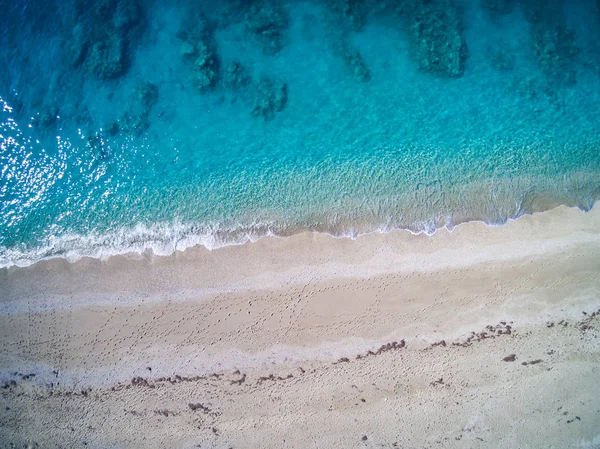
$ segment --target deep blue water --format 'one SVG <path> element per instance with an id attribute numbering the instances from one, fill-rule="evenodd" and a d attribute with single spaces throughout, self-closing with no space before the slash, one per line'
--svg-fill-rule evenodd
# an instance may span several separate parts
<path id="1" fill-rule="evenodd" d="M 355 0 L 182 2 L 168 5 L 150 0 L 40 1 L 0 1 L 0 99 L 0 266 L 29 263 L 48 256 L 92 256 L 151 248 L 162 254 L 197 243 L 215 247 L 271 234 L 284 235 L 306 229 L 346 235 L 399 228 L 428 232 L 475 218 L 496 225 L 523 214 L 563 204 L 589 209 L 600 196 L 600 3 L 592 1 L 478 0 L 396 0 L 361 2 Z"/>

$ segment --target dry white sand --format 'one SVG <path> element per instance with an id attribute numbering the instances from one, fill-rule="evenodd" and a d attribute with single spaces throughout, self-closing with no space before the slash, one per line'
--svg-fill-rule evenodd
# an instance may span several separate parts
<path id="1" fill-rule="evenodd" d="M 495 227 L 472 222 L 430 237 L 402 232 L 369 235 L 353 240 L 308 233 L 211 251 L 196 247 L 170 257 L 113 257 L 108 260 L 46 261 L 30 267 L 0 270 L 0 427 L 0 447 L 129 448 L 354 448 L 396 447 L 405 448 L 543 448 L 600 447 L 600 209 L 588 213 L 562 207 Z"/>

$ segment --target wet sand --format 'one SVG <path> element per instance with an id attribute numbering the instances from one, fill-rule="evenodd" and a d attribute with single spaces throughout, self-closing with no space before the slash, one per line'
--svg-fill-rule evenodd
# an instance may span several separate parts
<path id="1" fill-rule="evenodd" d="M 387 234 L 369 234 L 353 240 L 306 233 L 209 251 L 197 246 L 169 257 L 117 256 L 104 261 L 84 259 L 72 264 L 55 258 L 29 267 L 0 270 L 0 371 L 4 388 L 0 389 L 0 439 L 10 447 L 206 447 L 224 448 L 291 447 L 511 447 L 600 447 L 600 246 L 600 212 L 597 206 L 589 213 L 561 207 L 494 227 L 475 222 L 429 236 L 400 231 Z"/>

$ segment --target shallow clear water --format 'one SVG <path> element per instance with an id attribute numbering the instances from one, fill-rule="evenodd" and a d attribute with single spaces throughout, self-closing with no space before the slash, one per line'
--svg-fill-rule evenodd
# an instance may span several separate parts
<path id="1" fill-rule="evenodd" d="M 563 204 L 589 209 L 600 196 L 600 39 L 600 4 L 592 1 L 537 3 L 533 0 L 429 2 L 394 0 L 383 2 L 324 1 L 187 3 L 167 6 L 152 1 L 50 2 L 0 2 L 2 17 L 0 93 L 3 106 L 0 121 L 0 266 L 24 265 L 48 256 L 97 256 L 132 250 L 165 253 L 199 243 L 212 248 L 272 234 L 283 235 L 306 229 L 345 235 L 400 228 L 427 232 L 476 218 L 496 225 L 523 214 Z"/>

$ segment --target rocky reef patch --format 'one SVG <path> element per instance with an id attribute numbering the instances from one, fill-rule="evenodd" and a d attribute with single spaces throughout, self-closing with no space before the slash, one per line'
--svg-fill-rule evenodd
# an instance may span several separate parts
<path id="1" fill-rule="evenodd" d="M 333 11 L 341 15 L 345 20 L 352 31 L 361 31 L 364 29 L 366 22 L 366 17 L 368 10 L 369 2 L 357 0 L 329 0 L 329 5 Z"/>
<path id="2" fill-rule="evenodd" d="M 452 0 L 432 0 L 428 1 L 410 0 L 403 0 L 398 3 L 396 12 L 402 18 L 409 40 L 409 50 L 412 57 L 416 62 L 421 70 L 451 77 L 459 77 L 463 75 L 465 62 L 467 55 L 467 46 L 462 31 L 462 24 L 459 10 Z"/>
<path id="3" fill-rule="evenodd" d="M 247 87 L 251 82 L 251 78 L 245 66 L 241 62 L 237 61 L 232 61 L 225 65 L 223 72 L 223 82 L 226 87 L 236 91 L 243 88 Z"/>
<path id="4" fill-rule="evenodd" d="M 528 15 L 532 21 L 531 28 L 531 39 L 530 43 L 533 53 L 545 76 L 551 84 L 563 84 L 570 85 L 576 83 L 576 76 L 573 62 L 578 55 L 580 51 L 575 41 L 575 36 L 573 30 L 569 28 L 562 18 L 561 6 L 555 6 L 555 8 L 543 7 L 537 8 Z"/>
<path id="5" fill-rule="evenodd" d="M 35 33 L 31 33 L 38 44 L 21 45 L 18 26 L 12 23 L 0 40 L 4 48 L 2 61 L 14 66 L 1 75 L 3 97 L 10 100 L 16 114 L 29 121 L 40 135 L 50 136 L 71 122 L 88 134 L 100 129 L 137 135 L 148 128 L 152 109 L 158 101 L 158 87 L 166 99 L 169 92 L 186 91 L 182 96 L 199 102 L 226 99 L 243 105 L 243 112 L 270 121 L 287 106 L 288 90 L 300 91 L 297 75 L 286 68 L 311 51 L 316 51 L 322 63 L 318 73 L 307 67 L 301 77 L 332 77 L 318 84 L 326 89 L 345 76 L 371 88 L 397 70 L 414 69 L 442 79 L 458 78 L 482 61 L 515 86 L 512 91 L 528 100 L 555 98 L 559 87 L 575 85 L 582 67 L 597 75 L 600 58 L 595 59 L 576 25 L 565 11 L 571 4 L 563 0 L 477 0 L 465 3 L 459 0 L 318 0 L 314 2 L 283 2 L 279 0 L 226 0 L 212 4 L 206 0 L 163 6 L 153 0 L 65 0 L 61 11 L 46 5 L 43 13 L 26 12 L 37 19 Z M 474 26 L 481 26 L 481 21 L 494 28 L 487 38 L 489 51 L 468 51 L 467 39 L 472 40 Z M 43 52 L 55 55 L 56 66 L 49 66 L 49 58 L 31 56 L 28 48 L 39 48 L 42 34 L 48 42 L 57 40 Z M 514 19 L 518 21 L 523 40 L 516 45 L 503 27 Z M 379 53 L 377 38 L 397 36 L 395 50 Z M 157 37 L 168 28 L 168 38 Z M 600 11 L 593 3 L 590 12 Z M 502 37 L 494 42 L 495 31 Z M 172 16 L 160 18 L 161 12 Z"/>
<path id="6" fill-rule="evenodd" d="M 288 96 L 287 85 L 281 80 L 267 77 L 263 77 L 255 86 L 254 101 L 253 106 L 251 111 L 252 115 L 259 117 L 263 117 L 265 121 L 273 120 L 276 113 L 283 110 L 287 102 Z"/>
<path id="7" fill-rule="evenodd" d="M 149 117 L 152 110 L 158 101 L 159 97 L 159 89 L 157 85 L 148 81 L 144 81 L 137 86 L 128 106 L 119 119 L 111 124 L 108 129 L 109 134 L 115 134 L 122 132 L 127 134 L 139 136 L 149 127 Z"/>
<path id="8" fill-rule="evenodd" d="M 144 10 L 137 0 L 101 0 L 95 3 L 82 1 L 74 3 L 75 11 L 72 22 L 69 27 L 70 35 L 65 41 L 64 54 L 73 67 L 82 67 L 100 79 L 112 79 L 124 75 L 128 69 L 133 55 L 133 48 L 141 31 L 144 20 Z"/>
<path id="9" fill-rule="evenodd" d="M 183 41 L 180 48 L 180 53 L 183 59 L 191 65 L 191 79 L 192 83 L 201 93 L 209 91 L 215 87 L 219 79 L 220 62 L 218 57 L 216 45 L 214 38 L 214 29 L 211 25 L 205 18 L 200 16 L 195 19 L 192 24 L 185 28 L 180 32 L 179 36 Z"/>
<path id="10" fill-rule="evenodd" d="M 576 42 L 574 31 L 567 25 L 564 12 L 565 4 L 564 0 L 552 0 L 543 2 L 539 0 L 481 0 L 481 4 L 493 20 L 517 10 L 521 12 L 529 24 L 529 46 L 532 56 L 543 72 L 550 89 L 554 88 L 559 85 L 573 85 L 576 81 L 575 60 L 581 52 Z M 502 61 L 502 57 L 495 57 L 498 67 L 506 67 L 506 61 Z M 500 51 L 495 52 L 498 56 Z"/>
<path id="11" fill-rule="evenodd" d="M 370 71 L 363 58 L 360 52 L 354 48 L 346 47 L 343 52 L 343 58 L 355 79 L 360 82 L 367 82 L 371 79 L 371 75 Z"/>
<path id="12" fill-rule="evenodd" d="M 481 6 L 492 16 L 499 15 L 503 15 L 510 14 L 515 8 L 518 4 L 518 0 L 481 0 Z"/>
<path id="13" fill-rule="evenodd" d="M 247 30 L 257 44 L 262 49 L 263 53 L 271 55 L 278 53 L 284 46 L 286 42 L 285 32 L 288 26 L 289 20 L 287 13 L 284 8 L 279 2 L 265 0 L 256 2 L 251 6 L 249 11 L 246 15 L 245 20 Z"/>

